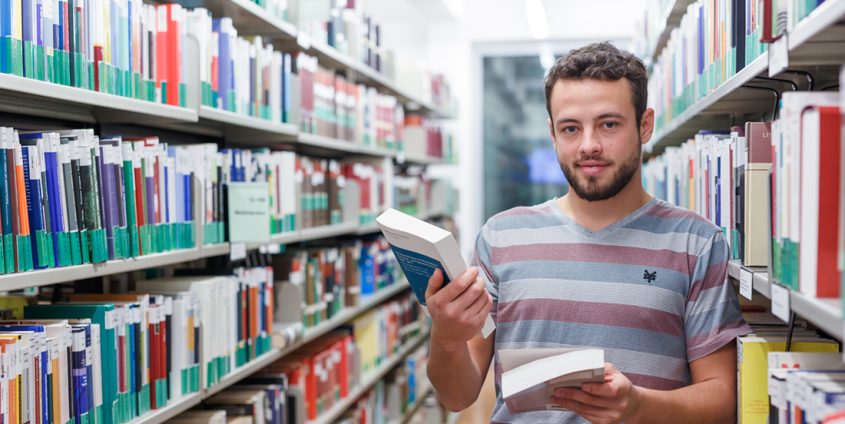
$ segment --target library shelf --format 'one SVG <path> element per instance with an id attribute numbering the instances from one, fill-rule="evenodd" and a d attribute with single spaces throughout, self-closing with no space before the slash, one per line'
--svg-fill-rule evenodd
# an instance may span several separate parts
<path id="1" fill-rule="evenodd" d="M 374 294 L 364 297 L 357 306 L 346 308 L 330 319 L 313 327 L 304 330 L 301 337 L 290 344 L 281 348 L 281 358 L 337 328 L 347 323 L 367 311 L 395 296 L 410 289 L 409 285 L 404 280 L 400 280 L 388 287 L 379 290 Z M 283 325 L 279 323 L 275 325 Z"/>
<path id="2" fill-rule="evenodd" d="M 180 399 L 176 400 L 164 407 L 149 412 L 133 420 L 128 424 L 135 424 L 160 423 L 165 422 L 190 409 L 200 404 L 204 397 L 201 391 L 186 396 Z"/>
<path id="3" fill-rule="evenodd" d="M 768 67 L 768 53 L 764 53 L 739 72 L 677 116 L 664 127 L 660 129 L 646 145 L 645 150 L 653 156 L 659 154 L 667 147 L 681 144 L 701 129 L 716 126 L 727 126 L 727 119 L 720 117 L 719 113 L 727 113 L 726 108 L 751 107 L 756 110 L 768 107 L 771 103 L 770 99 L 758 95 L 749 97 L 737 91 L 742 86 L 763 73 Z"/>
<path id="4" fill-rule="evenodd" d="M 163 122 L 176 123 L 185 123 L 196 122 L 198 118 L 197 111 L 193 109 L 125 97 L 7 74 L 0 73 L 0 109 L 13 113 L 91 123 L 97 122 L 105 123 L 159 124 Z"/>
<path id="5" fill-rule="evenodd" d="M 296 125 L 287 123 L 276 122 L 266 119 L 241 114 L 213 107 L 202 105 L 199 109 L 199 121 L 196 125 L 201 129 L 207 129 L 203 133 L 216 135 L 224 137 L 228 142 L 236 144 L 247 144 L 251 146 L 265 145 L 265 146 L 283 143 L 292 144 L 298 134 L 298 129 Z"/>
<path id="6" fill-rule="evenodd" d="M 392 369 L 417 348 L 423 344 L 428 337 L 427 333 L 419 336 L 415 339 L 406 343 L 401 349 L 385 362 L 369 373 L 362 377 L 360 384 L 349 393 L 347 397 L 341 400 L 319 416 L 316 420 L 305 421 L 309 424 L 328 424 L 334 422 L 347 410 L 368 390 L 379 381 Z"/>
<path id="7" fill-rule="evenodd" d="M 396 154 L 390 150 L 364 145 L 350 141 L 332 138 L 319 135 L 300 132 L 297 137 L 298 150 L 308 153 L 313 153 L 323 155 L 346 156 L 348 153 L 379 158 L 392 157 Z"/>
<path id="8" fill-rule="evenodd" d="M 687 7 L 695 1 L 692 0 L 672 0 L 662 12 L 658 21 L 662 24 L 662 28 L 653 49 L 646 55 L 646 65 L 655 63 L 662 51 L 668 43 L 672 31 L 679 26 L 682 18 L 687 13 Z"/>
<path id="9" fill-rule="evenodd" d="M 133 258 L 111 260 L 97 264 L 86 264 L 38 270 L 0 275 L 0 290 L 9 291 L 32 287 L 37 287 L 62 282 L 84 279 L 128 272 L 149 268 L 157 267 L 195 260 L 201 258 L 201 248 L 190 248 L 141 256 Z"/>
<path id="10" fill-rule="evenodd" d="M 649 157 L 660 154 L 666 147 L 679 145 L 702 129 L 715 128 L 726 128 L 731 125 L 730 114 L 767 111 L 774 109 L 772 94 L 761 90 L 741 90 L 742 87 L 761 75 L 767 77 L 771 55 L 770 51 L 767 51 L 744 68 L 676 117 L 656 133 L 646 146 L 645 151 Z M 845 28 L 836 24 L 845 17 L 845 0 L 828 0 L 815 9 L 812 13 L 796 25 L 792 32 L 786 35 L 789 68 L 809 67 L 818 80 L 834 80 L 838 74 L 838 65 L 845 61 Z"/>
<path id="11" fill-rule="evenodd" d="M 274 348 L 249 362 L 245 365 L 234 370 L 224 377 L 216 384 L 205 391 L 204 398 L 208 398 L 218 393 L 271 364 L 282 357 L 280 349 Z"/>
<path id="12" fill-rule="evenodd" d="M 214 17 L 224 16 L 232 18 L 234 26 L 241 35 L 258 35 L 265 36 L 269 39 L 280 39 L 295 40 L 298 32 L 295 25 L 283 19 L 273 15 L 255 2 L 248 0 L 204 0 L 202 5 L 211 12 Z"/>
<path id="13" fill-rule="evenodd" d="M 388 422 L 390 424 L 404 424 L 410 421 L 410 420 L 420 409 L 425 404 L 425 400 L 429 394 L 433 393 L 433 386 L 429 383 L 424 383 L 422 389 L 417 391 L 414 403 L 408 407 L 406 411 L 401 418 L 395 419 Z"/>
<path id="14" fill-rule="evenodd" d="M 796 291 L 790 291 L 790 305 L 791 311 L 837 339 L 843 340 L 843 329 L 845 325 L 842 314 L 841 299 L 816 298 Z M 766 268 L 745 268 L 753 272 L 752 284 L 754 291 L 766 297 L 771 299 L 771 285 Z M 730 261 L 728 267 L 728 273 L 731 278 L 739 280 L 741 271 L 744 267 L 736 261 Z"/>

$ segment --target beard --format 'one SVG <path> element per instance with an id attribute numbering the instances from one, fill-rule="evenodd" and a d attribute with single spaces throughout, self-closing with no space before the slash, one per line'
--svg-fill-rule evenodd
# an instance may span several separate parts
<path id="1" fill-rule="evenodd" d="M 588 176 L 583 180 L 579 180 L 574 169 L 574 165 L 565 165 L 561 162 L 560 166 L 568 182 L 571 189 L 581 198 L 589 202 L 606 200 L 615 196 L 628 185 L 636 173 L 640 166 L 642 150 L 637 149 L 637 151 L 629 156 L 612 176 L 610 183 L 603 186 L 600 184 L 598 178 L 593 176 Z M 584 160 L 602 160 L 601 157 L 592 156 L 579 159 L 579 161 Z M 614 162 L 609 162 L 608 167 L 614 165 Z"/>

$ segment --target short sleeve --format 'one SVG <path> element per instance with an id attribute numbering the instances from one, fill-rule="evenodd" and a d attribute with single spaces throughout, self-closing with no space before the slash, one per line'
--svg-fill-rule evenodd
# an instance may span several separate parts
<path id="1" fill-rule="evenodd" d="M 684 321 L 687 355 L 687 360 L 690 362 L 710 354 L 731 342 L 737 337 L 748 334 L 751 330 L 741 315 L 735 289 L 727 279 L 727 270 L 729 251 L 727 243 L 721 231 L 717 231 L 708 241 L 699 254 L 695 256 L 692 266 L 691 286 L 688 295 Z"/>
<path id="2" fill-rule="evenodd" d="M 494 301 L 494 307 L 498 300 L 498 285 L 492 270 L 492 260 L 490 243 L 489 239 L 490 235 L 488 224 L 484 224 L 476 239 L 476 244 L 471 262 L 471 266 L 479 268 L 479 276 L 485 280 L 486 286 Z"/>

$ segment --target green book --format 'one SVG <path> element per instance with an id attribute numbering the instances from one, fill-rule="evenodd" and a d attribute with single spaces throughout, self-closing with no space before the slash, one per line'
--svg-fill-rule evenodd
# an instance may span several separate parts
<path id="1" fill-rule="evenodd" d="M 116 348 L 117 344 L 115 328 L 116 320 L 114 305 L 108 304 L 55 304 L 53 305 L 33 305 L 24 307 L 24 318 L 29 319 L 90 319 L 92 323 L 100 324 L 103 389 L 103 401 L 104 409 L 103 424 L 116 424 L 118 386 L 117 373 L 118 366 Z"/>

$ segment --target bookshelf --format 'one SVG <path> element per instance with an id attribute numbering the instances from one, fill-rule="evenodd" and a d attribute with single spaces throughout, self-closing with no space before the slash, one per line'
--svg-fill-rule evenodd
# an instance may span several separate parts
<path id="1" fill-rule="evenodd" d="M 347 410 L 354 404 L 354 402 L 386 375 L 389 371 L 402 362 L 402 360 L 419 347 L 427 340 L 428 336 L 427 332 L 426 332 L 409 342 L 389 359 L 367 375 L 363 376 L 362 380 L 356 388 L 350 392 L 348 396 L 323 413 L 315 420 L 305 421 L 309 424 L 329 424 L 334 422 Z"/>
<path id="2" fill-rule="evenodd" d="M 183 46 L 186 51 L 182 81 L 186 87 L 185 108 L 129 98 L 4 74 L 0 74 L 0 111 L 17 115 L 38 117 L 61 122 L 59 126 L 93 126 L 109 124 L 132 126 L 132 130 L 146 132 L 139 135 L 162 135 L 165 142 L 164 129 L 176 135 L 180 142 L 210 141 L 201 137 L 212 138 L 226 146 L 268 147 L 333 158 L 361 157 L 366 160 L 391 164 L 398 152 L 338 139 L 301 132 L 297 123 L 282 123 L 202 105 L 200 101 L 199 56 L 196 38 L 189 36 Z M 251 0 L 207 0 L 201 5 L 210 10 L 214 17 L 230 16 L 240 35 L 261 35 L 277 46 L 294 47 L 285 51 L 306 51 L 316 56 L 321 65 L 345 74 L 351 82 L 359 82 L 396 97 L 407 110 L 418 111 L 437 118 L 454 118 L 452 112 L 423 101 L 403 89 L 390 78 L 325 44 L 311 41 L 300 33 L 296 26 L 275 16 Z M 400 281 L 360 300 L 357 306 L 345 309 L 329 320 L 304 331 L 290 344 L 274 348 L 225 376 L 213 386 L 183 397 L 133 420 L 132 424 L 165 422 L 190 409 L 248 376 L 388 301 L 409 291 L 406 281 Z M 124 273 L 231 254 L 231 243 L 202 244 L 198 219 L 194 228 L 197 247 L 105 262 L 0 275 L 0 291 L 11 291 Z M 247 249 L 259 249 L 271 244 L 283 245 L 337 237 L 370 235 L 379 231 L 375 222 L 359 226 L 358 221 L 303 229 L 273 236 L 268 242 L 244 243 Z M 371 373 L 363 377 L 363 381 L 348 397 L 322 416 L 317 422 L 332 422 L 409 354 L 427 342 L 427 330 L 411 325 L 402 332 L 421 331 L 421 335 L 408 343 Z M 404 162 L 421 165 L 443 163 L 435 158 L 407 158 Z M 386 191 L 393 191 L 389 175 L 385 184 Z M 298 103 L 294 100 L 292 116 L 297 117 Z M 393 166 L 386 166 L 384 172 L 393 173 Z M 195 213 L 200 213 L 198 205 L 193 204 Z M 7 121 L 16 122 L 14 116 Z"/>
<path id="3" fill-rule="evenodd" d="M 430 383 L 425 383 L 422 389 L 417 391 L 416 395 L 415 402 L 407 408 L 407 410 L 400 419 L 393 420 L 389 421 L 389 424 L 404 424 L 410 421 L 425 403 L 425 399 L 433 392 L 433 388 Z"/>
<path id="4" fill-rule="evenodd" d="M 653 49 L 645 56 L 646 65 L 654 63 L 668 42 L 671 31 L 680 24 L 681 19 L 686 12 L 688 6 L 693 3 L 693 0 L 670 0 L 665 9 L 660 12 L 658 21 L 662 26 L 656 39 Z"/>
<path id="5" fill-rule="evenodd" d="M 204 400 L 235 384 L 242 379 L 293 352 L 297 349 L 327 333 L 351 321 L 362 313 L 375 307 L 398 294 L 409 290 L 408 285 L 401 281 L 388 288 L 381 290 L 370 298 L 363 301 L 359 306 L 345 310 L 338 315 L 316 327 L 306 330 L 302 338 L 293 344 L 280 349 L 276 348 L 240 368 L 236 369 L 212 387 L 201 392 L 192 394 L 161 408 L 137 418 L 130 424 L 147 424 L 163 422 L 198 405 Z M 411 343 L 412 347 L 404 346 L 399 354 L 390 359 L 396 363 L 413 351 L 413 347 L 417 347 L 426 339 L 427 335 L 422 335 Z M 378 378 L 383 376 L 391 367 L 387 367 Z M 375 384 L 377 379 L 368 386 Z"/>
<path id="6" fill-rule="evenodd" d="M 164 123 L 192 123 L 197 121 L 198 115 L 195 109 L 186 108 L 151 102 L 31 79 L 8 74 L 0 73 L 0 109 L 6 112 L 57 119 L 69 120 L 87 123 L 105 123 L 114 122 L 158 125 Z"/>
<path id="7" fill-rule="evenodd" d="M 242 33 L 246 35 L 256 35 L 269 36 L 283 40 L 296 40 L 297 32 L 296 26 L 284 20 L 270 14 L 267 10 L 250 0 L 205 0 L 202 4 L 206 9 L 210 10 L 215 17 L 220 16 L 231 17 L 234 25 Z"/>
<path id="8" fill-rule="evenodd" d="M 767 51 L 744 68 L 672 120 L 667 125 L 656 132 L 645 148 L 646 156 L 654 156 L 661 153 L 666 147 L 678 145 L 701 129 L 711 128 L 727 128 L 730 122 L 726 115 L 731 113 L 756 112 L 773 109 L 771 94 L 758 92 L 746 93 L 739 89 L 759 76 L 768 77 L 768 71 L 772 58 L 771 53 Z M 838 74 L 838 68 L 825 69 L 816 65 L 838 65 L 845 62 L 845 38 L 840 27 L 835 24 L 845 16 L 845 0 L 827 0 L 797 25 L 792 32 L 787 35 L 789 63 L 790 67 L 813 66 L 813 71 L 818 73 L 816 80 L 835 79 Z"/>
<path id="9" fill-rule="evenodd" d="M 314 327 L 307 329 L 303 332 L 302 337 L 291 344 L 283 347 L 280 352 L 282 356 L 292 352 L 310 342 L 315 340 L 340 326 L 350 321 L 365 312 L 400 293 L 407 291 L 409 288 L 404 281 L 400 281 L 387 288 L 379 290 L 373 295 L 368 298 L 364 298 L 360 305 L 350 308 L 345 309 L 336 316 Z"/>
<path id="10" fill-rule="evenodd" d="M 843 319 L 840 299 L 823 299 L 811 297 L 796 291 L 790 291 L 790 309 L 799 316 L 804 318 L 815 326 L 841 341 L 843 340 L 843 330 L 845 323 Z M 753 287 L 755 292 L 767 298 L 771 298 L 771 283 L 768 277 L 768 271 L 764 268 L 752 268 L 744 267 L 736 261 L 730 261 L 728 268 L 728 273 L 731 278 L 739 281 L 740 273 L 743 268 L 753 273 Z"/>

